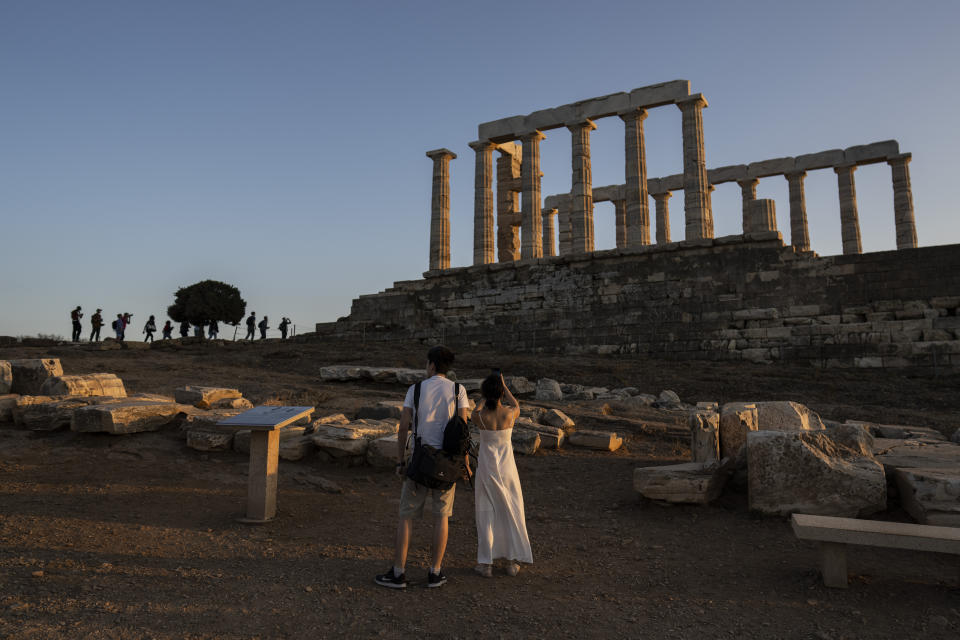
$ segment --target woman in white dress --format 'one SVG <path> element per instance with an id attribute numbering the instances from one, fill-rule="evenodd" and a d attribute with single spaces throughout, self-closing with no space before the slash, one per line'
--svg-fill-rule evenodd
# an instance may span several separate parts
<path id="1" fill-rule="evenodd" d="M 475 570 L 484 577 L 491 577 L 493 560 L 507 559 L 506 573 L 514 577 L 519 570 L 519 563 L 532 563 L 532 554 L 525 523 L 523 498 L 511 441 L 513 427 L 520 411 L 518 403 L 507 387 L 500 372 L 484 379 L 481 389 L 484 399 L 482 407 L 473 413 L 473 421 L 480 430 L 480 440 L 475 485 L 476 520 L 478 532 L 478 564 Z"/>

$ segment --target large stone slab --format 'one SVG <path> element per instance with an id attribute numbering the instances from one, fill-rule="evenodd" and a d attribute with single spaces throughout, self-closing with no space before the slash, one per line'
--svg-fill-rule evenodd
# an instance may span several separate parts
<path id="1" fill-rule="evenodd" d="M 721 458 L 730 458 L 734 460 L 745 459 L 745 446 L 748 432 L 758 430 L 758 411 L 755 403 L 736 402 L 724 404 L 721 409 L 719 426 L 720 452 Z"/>
<path id="2" fill-rule="evenodd" d="M 604 451 L 614 451 L 621 447 L 623 443 L 623 439 L 613 432 L 609 432 L 592 430 L 577 430 L 567 434 L 569 443 L 574 446 Z"/>
<path id="3" fill-rule="evenodd" d="M 220 401 L 242 398 L 241 392 L 237 389 L 214 387 L 188 385 L 181 388 L 176 389 L 174 393 L 176 402 L 178 403 L 195 406 L 202 403 L 209 407 Z"/>
<path id="4" fill-rule="evenodd" d="M 51 377 L 46 380 L 41 387 L 41 395 L 54 396 L 105 396 L 122 398 L 127 396 L 123 381 L 113 373 L 94 373 L 81 375 L 64 375 Z"/>
<path id="5" fill-rule="evenodd" d="M 755 403 L 758 413 L 758 430 L 771 431 L 800 431 L 821 430 L 825 428 L 818 414 L 801 404 L 793 401 L 764 401 Z"/>
<path id="6" fill-rule="evenodd" d="M 57 398 L 46 396 L 19 396 L 12 410 L 12 417 L 18 427 L 35 431 L 53 431 L 70 427 L 74 410 L 91 404 L 95 401 L 87 397 L 67 398 Z"/>
<path id="7" fill-rule="evenodd" d="M 5 395 L 9 394 L 13 383 L 12 365 L 7 360 L 0 360 L 0 395 Z"/>
<path id="8" fill-rule="evenodd" d="M 195 428 L 187 431 L 187 436 L 186 443 L 189 448 L 199 451 L 227 451 L 231 450 L 236 432 L 225 430 L 209 428 Z"/>
<path id="9" fill-rule="evenodd" d="M 564 430 L 553 426 L 541 424 L 524 419 L 517 419 L 517 426 L 537 432 L 540 437 L 540 443 L 539 448 L 544 449 L 551 449 L 555 450 L 561 448 L 566 438 L 566 434 Z"/>
<path id="10" fill-rule="evenodd" d="M 854 517 L 861 517 L 886 509 L 886 483 L 883 468 L 870 454 L 872 439 L 866 431 L 850 427 L 823 432 L 811 431 L 794 432 L 754 431 L 747 433 L 748 481 L 749 507 L 763 514 L 786 515 L 793 513 Z"/>
<path id="11" fill-rule="evenodd" d="M 359 420 L 343 425 L 328 424 L 322 425 L 316 425 L 314 433 L 309 437 L 325 459 L 346 462 L 350 464 L 361 464 L 365 461 L 366 453 L 371 441 L 391 435 L 396 435 L 398 425 L 392 422 L 369 420 Z"/>
<path id="12" fill-rule="evenodd" d="M 635 468 L 633 484 L 635 490 L 646 498 L 674 503 L 706 504 L 716 499 L 721 493 L 728 474 L 717 460 L 707 462 L 696 462 L 673 465 Z"/>
<path id="13" fill-rule="evenodd" d="M 943 526 L 960 527 L 960 465 L 951 470 L 945 469 L 928 469 L 906 468 L 895 470 L 895 477 L 902 506 L 916 521 L 922 524 Z"/>
<path id="14" fill-rule="evenodd" d="M 42 358 L 40 359 L 21 359 L 9 361 L 13 380 L 9 392 L 24 395 L 42 395 L 40 391 L 45 381 L 51 377 L 63 375 L 63 371 L 59 358 Z"/>
<path id="15" fill-rule="evenodd" d="M 134 402 L 90 406 L 81 408 L 74 411 L 70 429 L 79 432 L 101 432 L 113 434 L 126 434 L 159 430 L 173 422 L 181 411 L 181 407 L 176 404 L 164 403 Z"/>
<path id="16" fill-rule="evenodd" d="M 402 413 L 403 403 L 394 401 L 381 401 L 374 405 L 370 405 L 362 407 L 357 411 L 356 417 L 362 419 L 386 420 L 391 419 L 399 420 Z"/>
<path id="17" fill-rule="evenodd" d="M 539 401 L 559 401 L 563 399 L 563 393 L 558 382 L 553 379 L 542 378 L 537 380 L 534 398 Z"/>
<path id="18" fill-rule="evenodd" d="M 877 461 L 884 466 L 889 479 L 893 479 L 893 474 L 896 469 L 917 468 L 943 470 L 947 471 L 960 469 L 960 445 L 950 442 L 933 442 L 918 440 L 888 439 L 876 438 L 873 445 L 874 455 Z"/>
<path id="19" fill-rule="evenodd" d="M 556 409 L 550 409 L 541 416 L 538 421 L 539 423 L 562 429 L 567 429 L 575 427 L 575 422 L 563 412 Z"/>
<path id="20" fill-rule="evenodd" d="M 540 436 L 538 432 L 520 427 L 514 427 L 511 437 L 514 452 L 525 455 L 533 455 L 539 449 L 541 441 Z"/>

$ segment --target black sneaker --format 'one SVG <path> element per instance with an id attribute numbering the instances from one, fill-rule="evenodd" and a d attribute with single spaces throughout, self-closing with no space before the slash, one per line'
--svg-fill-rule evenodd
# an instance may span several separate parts
<path id="1" fill-rule="evenodd" d="M 435 588 L 443 586 L 447 582 L 447 578 L 441 569 L 441 572 L 435 574 L 431 571 L 428 571 L 428 577 L 427 588 Z"/>
<path id="2" fill-rule="evenodd" d="M 375 582 L 379 585 L 390 588 L 399 589 L 406 588 L 407 584 L 405 574 L 395 575 L 395 571 L 392 566 L 389 571 L 386 573 L 375 576 Z"/>

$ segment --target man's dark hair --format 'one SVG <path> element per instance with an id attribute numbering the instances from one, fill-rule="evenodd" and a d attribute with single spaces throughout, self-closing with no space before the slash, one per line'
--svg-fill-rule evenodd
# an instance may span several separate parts
<path id="1" fill-rule="evenodd" d="M 427 355 L 428 363 L 434 364 L 437 373 L 442 374 L 446 374 L 449 370 L 453 363 L 455 358 L 454 353 L 445 346 L 439 345 L 430 349 Z"/>

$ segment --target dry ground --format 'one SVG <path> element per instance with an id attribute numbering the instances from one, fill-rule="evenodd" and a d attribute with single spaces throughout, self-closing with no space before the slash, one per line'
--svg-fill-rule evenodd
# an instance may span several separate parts
<path id="1" fill-rule="evenodd" d="M 518 458 L 535 563 L 513 579 L 500 572 L 490 581 L 474 575 L 473 494 L 459 486 L 445 569 L 451 581 L 439 591 L 413 586 L 401 594 L 375 586 L 372 577 L 389 566 L 399 486 L 391 472 L 325 465 L 315 459 L 280 465 L 279 518 L 261 528 L 237 524 L 245 496 L 246 458 L 238 453 L 204 454 L 187 449 L 175 431 L 123 436 L 58 433 L 43 435 L 0 428 L 0 636 L 7 638 L 222 638 L 419 637 L 804 638 L 957 638 L 960 633 L 960 566 L 955 557 L 868 548 L 851 549 L 849 590 L 826 590 L 817 579 L 815 547 L 795 540 L 786 520 L 751 516 L 742 493 L 730 492 L 710 507 L 669 507 L 642 503 L 630 488 L 633 467 L 680 461 L 689 453 L 680 414 L 649 409 L 626 416 L 605 415 L 600 402 L 568 408 L 582 426 L 614 429 L 627 437 L 624 448 L 610 455 L 573 449 Z M 605 386 L 635 386 L 651 394 L 670 387 L 688 402 L 794 398 L 832 419 L 855 418 L 938 427 L 947 434 L 960 425 L 956 406 L 960 377 L 942 371 L 899 374 L 870 371 L 819 371 L 805 367 L 653 362 L 639 358 L 531 356 L 464 350 L 458 354 L 460 377 L 475 377 L 498 365 L 510 374 Z M 318 414 L 352 410 L 369 401 L 400 398 L 403 389 L 395 385 L 321 383 L 319 366 L 338 363 L 420 367 L 426 350 L 419 344 L 268 343 L 248 345 L 199 345 L 168 351 L 88 351 L 71 347 L 0 349 L 0 358 L 60 356 L 67 372 L 117 372 L 132 392 L 168 393 L 182 384 L 237 386 L 252 400 L 318 405 Z M 422 582 L 430 530 L 426 521 L 417 526 L 407 575 Z M 341 493 L 324 492 L 302 481 L 316 475 L 338 483 Z M 882 517 L 904 519 L 897 508 Z"/>

